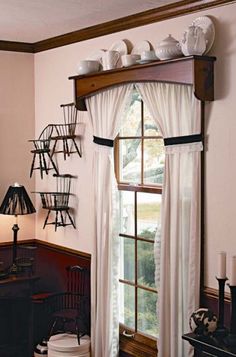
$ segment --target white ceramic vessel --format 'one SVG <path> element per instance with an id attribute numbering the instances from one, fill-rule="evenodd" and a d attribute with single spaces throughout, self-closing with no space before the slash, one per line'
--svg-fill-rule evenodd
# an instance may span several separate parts
<path id="1" fill-rule="evenodd" d="M 133 65 L 136 64 L 137 61 L 140 60 L 140 55 L 132 54 L 129 54 L 121 56 L 122 66 L 124 67 L 128 67 Z"/>
<path id="2" fill-rule="evenodd" d="M 78 62 L 77 67 L 77 72 L 79 75 L 90 74 L 88 73 L 98 72 L 100 67 L 100 62 L 96 60 L 82 60 Z"/>
<path id="3" fill-rule="evenodd" d="M 118 51 L 112 50 L 107 50 L 109 51 L 104 52 L 102 56 L 102 61 L 101 61 L 103 69 L 104 70 L 110 70 L 116 68 L 117 63 L 120 57 L 120 53 Z"/>
<path id="4" fill-rule="evenodd" d="M 194 55 L 201 55 L 205 52 L 206 48 L 206 41 L 204 33 L 202 28 L 198 26 L 192 25 L 190 26 L 189 26 L 187 30 L 184 32 L 183 37 L 180 42 L 181 48 L 182 51 L 185 56 Z"/>
<path id="5" fill-rule="evenodd" d="M 169 36 L 160 42 L 155 50 L 156 56 L 161 60 L 165 60 L 174 58 L 179 57 L 183 54 L 182 53 L 179 42 L 170 35 Z"/>

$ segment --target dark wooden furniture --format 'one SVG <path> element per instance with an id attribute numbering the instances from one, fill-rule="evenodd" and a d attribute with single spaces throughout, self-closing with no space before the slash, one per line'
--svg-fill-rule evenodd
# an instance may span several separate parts
<path id="1" fill-rule="evenodd" d="M 47 225 L 51 225 L 51 224 L 55 226 L 55 232 L 58 227 L 64 227 L 68 225 L 72 225 L 75 228 L 74 222 L 70 214 L 69 199 L 71 194 L 70 191 L 72 175 L 68 174 L 63 175 L 53 175 L 56 179 L 56 186 L 55 191 L 51 192 L 35 192 L 39 194 L 41 198 L 42 204 L 42 208 L 48 210 L 47 215 L 44 224 L 43 229 Z M 51 212 L 55 212 L 55 220 L 48 222 L 49 217 Z M 67 217 L 69 220 L 69 222 L 66 221 Z"/>
<path id="2" fill-rule="evenodd" d="M 183 335 L 183 339 L 189 342 L 194 348 L 194 357 L 216 356 L 217 357 L 236 357 L 236 344 L 234 347 L 230 347 L 228 342 L 227 344 L 227 338 L 223 340 L 223 339 L 214 338 L 214 337 L 197 336 L 197 335 L 193 333 L 190 333 Z"/>
<path id="3" fill-rule="evenodd" d="M 33 326 L 31 330 L 33 340 L 31 348 L 41 342 L 44 337 L 47 336 L 47 326 L 45 323 L 45 309 L 44 298 L 53 293 L 67 290 L 67 274 L 66 267 L 69 265 L 78 265 L 90 269 L 91 258 L 90 254 L 78 251 L 43 241 L 32 239 L 33 240 L 21 241 L 20 243 L 22 250 L 24 245 L 36 247 L 34 256 L 35 260 L 34 269 L 34 274 L 41 277 L 37 281 L 34 288 L 34 296 L 37 302 L 33 302 L 33 313 L 32 318 L 34 319 Z M 27 297 L 18 297 L 17 304 L 13 293 L 12 296 L 1 300 L 0 307 L 0 320 L 1 324 L 0 343 L 3 348 L 0 349 L 0 357 L 26 357 L 21 352 L 26 350 L 26 344 L 22 344 L 22 350 L 19 343 L 17 354 L 12 355 L 13 347 L 10 346 L 8 355 L 3 354 L 4 346 L 12 341 L 10 334 L 11 326 L 11 322 L 17 312 L 18 319 L 14 326 L 17 333 L 15 336 L 17 342 L 26 341 L 29 326 L 29 302 Z M 12 242 L 0 243 L 0 261 L 2 261 L 4 269 L 8 267 L 12 260 Z M 17 286 L 16 290 L 19 291 L 19 285 L 12 283 L 10 291 L 14 292 L 13 285 Z M 12 310 L 12 298 L 15 302 L 16 312 Z M 90 297 L 90 287 L 89 285 L 86 294 Z M 2 281 L 2 285 L 9 285 L 6 280 Z M 18 328 L 23 325 L 25 328 Z M 34 279 L 34 277 L 29 277 L 29 279 Z M 20 280 L 17 281 L 20 285 Z"/>
<path id="4" fill-rule="evenodd" d="M 63 153 L 64 161 L 68 157 L 73 153 L 77 153 L 81 158 L 81 147 L 79 148 L 76 142 L 77 134 L 76 135 L 77 119 L 78 115 L 77 114 L 77 109 L 74 103 L 67 104 L 62 104 L 61 107 L 63 111 L 64 124 L 54 124 L 53 126 L 55 130 L 56 134 L 52 135 L 52 140 L 54 140 L 54 144 L 52 150 L 51 157 L 56 153 Z M 59 142 L 62 142 L 62 148 L 58 148 Z"/>
<path id="5" fill-rule="evenodd" d="M 32 142 L 35 148 L 31 150 L 33 157 L 30 172 L 30 177 L 32 177 L 33 171 L 36 170 L 40 170 L 41 179 L 43 179 L 43 175 L 44 171 L 47 175 L 49 170 L 54 169 L 57 174 L 58 174 L 58 170 L 51 156 L 50 152 L 50 148 L 51 138 L 53 130 L 53 125 L 47 125 L 43 130 L 40 135 L 38 139 L 33 140 L 29 140 L 29 142 Z M 38 158 L 38 166 L 36 166 L 36 158 Z M 51 166 L 53 167 L 49 167 L 49 164 L 53 165 Z"/>
<path id="6" fill-rule="evenodd" d="M 195 96 L 202 101 L 210 101 L 214 100 L 214 81 L 213 70 L 215 57 L 197 56 L 191 56 L 189 57 L 183 57 L 176 59 L 161 61 L 154 61 L 147 64 L 137 65 L 129 67 L 105 71 L 87 75 L 69 77 L 69 79 L 74 79 L 76 104 L 79 110 L 86 110 L 85 97 L 94 94 L 99 91 L 111 87 L 127 83 L 144 82 L 151 82 L 155 81 L 173 83 L 192 84 L 194 87 Z"/>
<path id="7" fill-rule="evenodd" d="M 66 267 L 68 281 L 67 282 L 67 291 L 53 294 L 47 298 L 45 302 L 47 306 L 49 315 L 51 315 L 51 322 L 50 326 L 49 337 L 59 332 L 61 333 L 70 331 L 77 334 L 78 339 L 78 343 L 80 343 L 80 337 L 84 336 L 85 334 L 90 335 L 90 298 L 88 294 L 90 283 L 90 273 L 88 269 L 84 267 L 80 267 L 79 265 L 75 265 Z"/>
<path id="8" fill-rule="evenodd" d="M 0 357 L 32 357 L 32 337 L 33 339 L 32 331 L 33 317 L 31 300 L 31 296 L 33 292 L 35 282 L 40 278 L 36 276 L 10 276 L 5 279 L 0 280 L 0 322 L 1 320 L 0 329 Z"/>

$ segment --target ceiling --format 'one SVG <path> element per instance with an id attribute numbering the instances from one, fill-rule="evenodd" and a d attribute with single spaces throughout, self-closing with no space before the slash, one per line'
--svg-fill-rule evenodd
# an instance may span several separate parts
<path id="1" fill-rule="evenodd" d="M 165 5 L 176 2 L 176 0 L 0 0 L 0 40 L 33 43 L 64 34 L 102 23 L 156 8 Z"/>

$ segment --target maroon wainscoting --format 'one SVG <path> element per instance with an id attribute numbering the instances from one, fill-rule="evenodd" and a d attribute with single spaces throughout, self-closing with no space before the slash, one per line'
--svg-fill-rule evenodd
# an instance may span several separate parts
<path id="1" fill-rule="evenodd" d="M 66 291 L 66 266 L 71 265 L 79 265 L 83 267 L 90 269 L 91 255 L 83 253 L 70 249 L 58 246 L 53 244 L 40 241 L 36 241 L 37 251 L 36 255 L 35 274 L 41 277 L 36 286 L 37 292 L 51 291 L 55 292 L 62 291 Z"/>
<path id="2" fill-rule="evenodd" d="M 67 280 L 66 267 L 69 265 L 79 265 L 83 267 L 87 267 L 90 271 L 91 258 L 90 254 L 84 253 L 49 243 L 37 240 L 28 240 L 18 242 L 18 257 L 26 250 L 20 248 L 28 245 L 36 247 L 36 249 L 30 250 L 28 251 L 34 255 L 34 275 L 38 276 L 39 278 L 34 286 L 34 292 L 33 297 L 36 294 L 48 292 L 62 292 L 66 291 L 66 284 Z M 40 342 L 43 338 L 47 336 L 48 329 L 46 316 L 45 315 L 45 306 L 44 301 L 38 303 L 38 302 L 34 300 L 33 309 L 34 313 L 32 325 L 32 343 L 35 345 Z M 5 321 L 4 329 L 1 333 L 0 345 L 7 345 L 9 333 L 4 334 L 3 331 L 10 331 L 11 326 L 15 323 L 15 319 L 19 320 L 20 315 L 28 316 L 27 307 L 23 308 L 21 307 L 18 312 L 17 308 L 11 320 L 10 315 L 7 311 L 8 318 Z M 6 243 L 0 243 L 0 261 L 3 268 L 8 268 L 12 262 L 12 242 L 8 242 Z M 0 317 L 2 317 L 8 308 L 6 308 L 7 304 L 3 305 L 5 301 L 1 300 L 0 309 Z M 28 324 L 24 321 L 21 326 L 18 326 L 18 330 L 27 331 L 26 324 Z M 88 295 L 90 296 L 90 291 L 88 291 Z"/>

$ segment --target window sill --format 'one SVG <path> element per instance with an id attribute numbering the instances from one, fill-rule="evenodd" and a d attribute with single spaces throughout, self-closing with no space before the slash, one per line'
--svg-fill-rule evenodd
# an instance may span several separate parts
<path id="1" fill-rule="evenodd" d="M 130 355 L 130 356 L 141 357 L 156 357 L 157 355 L 157 343 L 156 339 L 147 337 L 145 335 L 137 334 L 137 333 L 132 337 L 127 337 L 123 335 L 124 330 L 128 333 L 132 334 L 133 332 L 126 329 L 125 328 L 124 326 L 120 325 L 120 336 L 119 345 L 120 351 L 124 352 Z"/>

